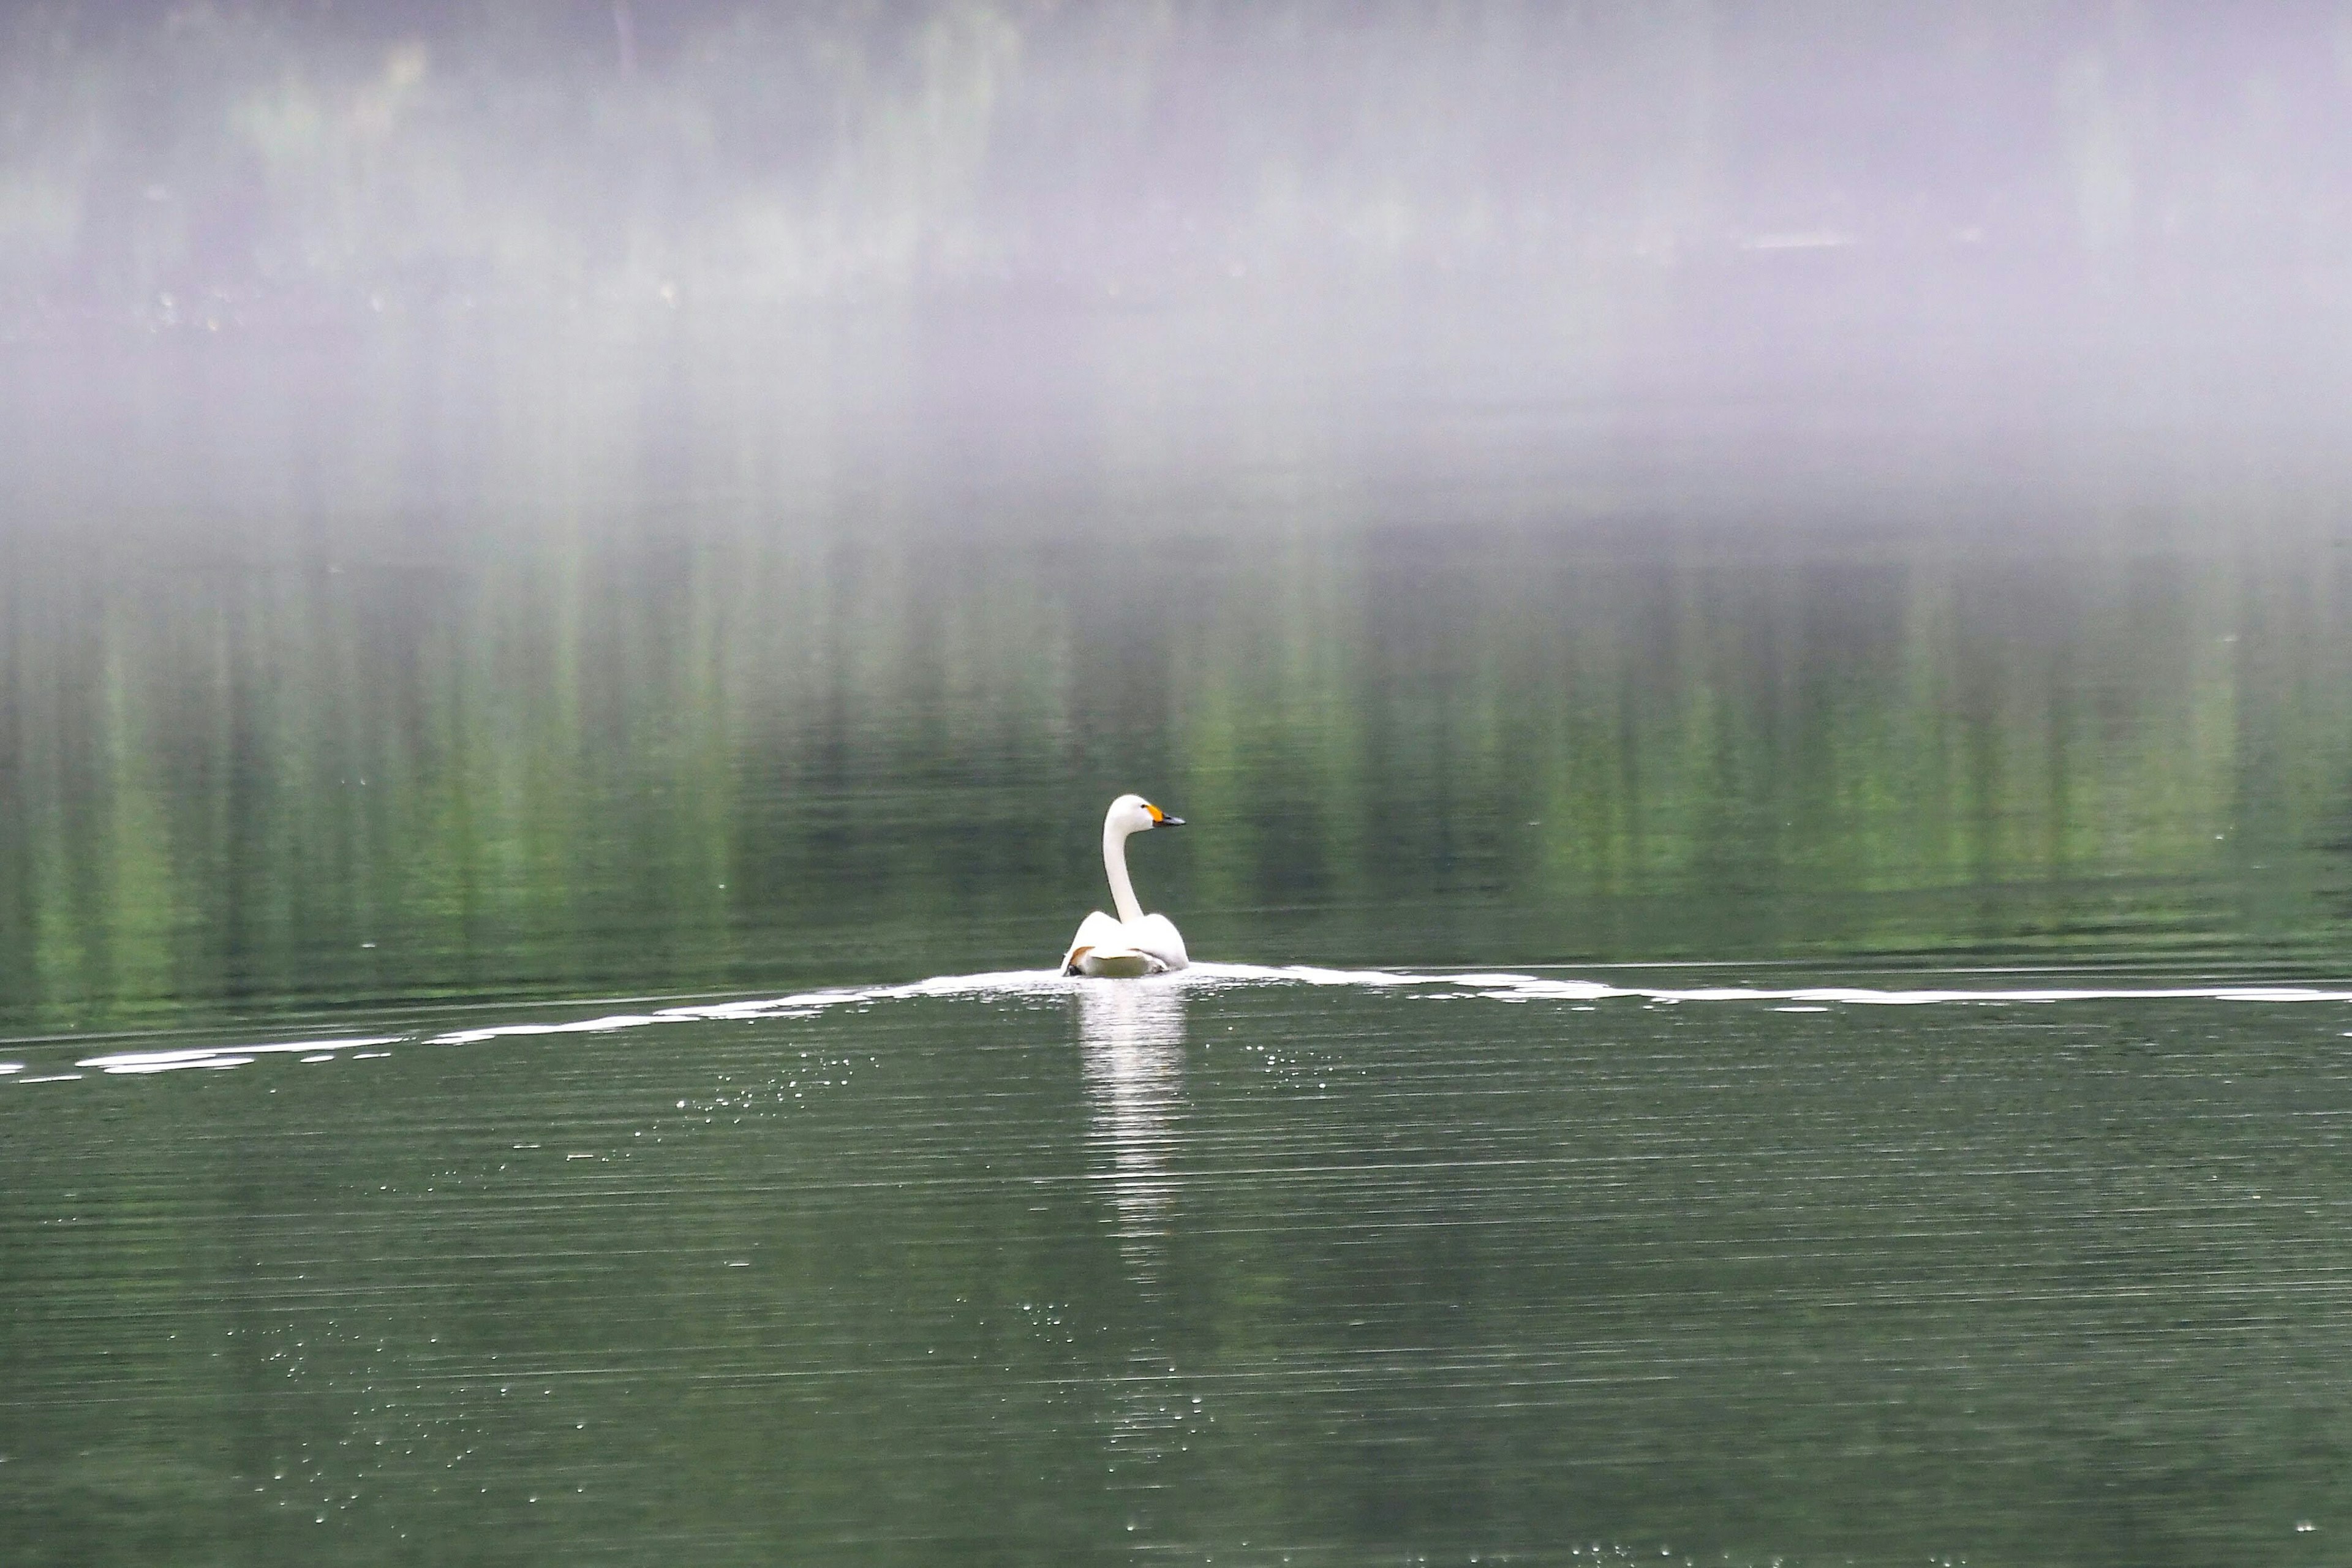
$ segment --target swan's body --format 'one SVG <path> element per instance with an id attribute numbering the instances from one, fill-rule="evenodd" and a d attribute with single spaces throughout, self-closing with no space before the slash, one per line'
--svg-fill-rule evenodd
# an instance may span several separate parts
<path id="1" fill-rule="evenodd" d="M 1094 910 L 1082 922 L 1062 964 L 1062 973 L 1106 977 L 1134 977 L 1184 969 L 1189 962 L 1180 932 L 1166 916 L 1143 912 L 1126 868 L 1125 845 L 1129 835 L 1159 826 L 1183 825 L 1137 795 L 1127 795 L 1113 802 L 1104 820 L 1103 856 L 1118 918 Z"/>

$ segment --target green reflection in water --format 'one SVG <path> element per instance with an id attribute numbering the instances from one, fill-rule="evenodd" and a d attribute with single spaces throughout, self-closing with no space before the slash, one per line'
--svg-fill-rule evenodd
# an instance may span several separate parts
<path id="1" fill-rule="evenodd" d="M 2044 291 L 2015 251 L 1749 256 L 1714 195 L 1748 183 L 1620 111 L 1704 123 L 1580 45 L 1586 94 L 1525 50 L 1537 96 L 1614 133 L 1636 211 L 1563 195 L 1454 289 L 1444 224 L 1392 226 L 1327 268 L 1308 192 L 1259 176 L 1322 135 L 1313 94 L 1253 98 L 1277 122 L 1209 239 L 1156 268 L 1098 256 L 1054 287 L 1161 298 L 1039 311 L 1003 298 L 1004 207 L 972 204 L 971 120 L 913 116 L 893 84 L 792 190 L 730 164 L 682 245 L 664 160 L 714 144 L 677 105 L 798 103 L 749 50 L 680 57 L 525 119 L 600 100 L 622 143 L 511 137 L 447 52 L 358 46 L 341 74 L 286 72 L 269 27 L 191 14 L 158 36 L 191 82 L 155 120 L 181 162 L 150 191 L 98 156 L 149 78 L 84 54 L 12 57 L 29 114 L 0 278 L 0 1030 L 11 1180 L 0 1188 L 0 1543 L 12 1562 L 1130 1561 L 1142 1554 L 1350 1563 L 1384 1552 L 2091 1563 L 2327 1560 L 2343 1528 L 2341 1007 L 2127 1002 L 1901 1013 L 1528 1004 L 1293 990 L 918 1002 L 817 1017 L 424 1047 L 448 1012 L 509 1021 L 560 997 L 751 989 L 1045 964 L 1099 894 L 1094 828 L 1110 794 L 1144 787 L 1197 826 L 1138 847 L 1137 876 L 1204 956 L 1349 963 L 2105 961 L 2228 973 L 2340 968 L 2352 825 L 2352 662 L 2337 458 L 2341 307 L 2319 270 L 2292 288 L 2136 252 L 2114 195 L 2141 183 L 2086 56 L 2067 103 L 2093 266 Z M 252 1045 L 285 1013 L 404 1037 L 378 1057 L 58 1082 L 110 1028 Z M 1486 203 L 1405 114 L 1381 120 L 1433 184 L 1360 193 L 1406 217 Z M 2277 171 L 2298 121 L 2264 111 L 2210 142 L 2210 168 Z M 2207 234 L 2254 232 L 2186 198 L 2253 188 L 2224 176 L 2147 201 Z M 533 175 L 457 188 L 489 142 L 552 149 Z M 820 222 L 826 169 L 902 166 Z M 1678 15 L 1664 19 L 1667 76 L 1722 57 Z M 1634 255 L 1635 231 L 1693 239 L 1688 267 Z M 1230 278 L 1234 239 L 1278 264 L 1265 289 Z M 529 208 L 578 175 L 617 182 L 573 208 Z M 1138 184 L 1108 157 L 1067 210 Z M 1029 132 L 1059 167 L 1068 126 L 1066 102 Z M 743 298 L 838 304 L 747 319 Z"/>
<path id="2" fill-rule="evenodd" d="M 1203 828 L 1139 855 L 1139 879 L 1208 956 L 1425 964 L 1923 952 L 2326 963 L 2343 936 L 2352 657 L 2341 542 L 2295 493 L 2163 479 L 2163 504 L 2131 507 L 2056 483 L 2015 518 L 1924 497 L 1896 518 L 1836 495 L 1809 516 L 1778 481 L 1644 504 L 1563 497 L 1540 438 L 1491 432 L 1433 453 L 1382 454 L 1403 417 L 1363 432 L 1285 392 L 1255 410 L 1263 461 L 1192 473 L 1185 444 L 1234 411 L 1171 415 L 1160 447 L 1119 444 L 1117 414 L 1070 414 L 1067 386 L 1041 395 L 1052 461 L 935 447 L 957 421 L 907 424 L 908 384 L 860 429 L 811 438 L 789 395 L 740 410 L 804 443 L 747 476 L 743 429 L 597 395 L 652 374 L 642 353 L 566 399 L 545 364 L 494 396 L 515 405 L 457 448 L 408 421 L 369 435 L 298 407 L 301 377 L 175 437 L 142 428 L 247 509 L 142 510 L 143 478 L 124 477 L 106 511 L 36 512 L 0 538 L 0 962 L 9 1027 L 36 1032 L 245 1011 L 499 995 L 703 991 L 1045 964 L 1099 894 L 1093 822 L 1112 793 L 1144 787 Z M 351 441 L 302 497 L 270 497 L 284 451 L 254 429 Z M 1127 324 L 1072 353 L 1115 358 Z M 374 386 L 381 364 L 329 380 Z"/>

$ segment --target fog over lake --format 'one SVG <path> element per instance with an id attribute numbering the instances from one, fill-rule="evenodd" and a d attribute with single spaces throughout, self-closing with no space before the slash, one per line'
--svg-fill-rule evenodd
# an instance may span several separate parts
<path id="1" fill-rule="evenodd" d="M 2352 963 L 2352 10 L 2337 5 L 1335 5 L 137 4 L 0 10 L 0 939 L 1 1558 L 10 1563 L 1948 1563 L 2154 1565 L 2342 1557 Z M 1129 845 L 1141 900 L 1181 923 L 1194 968 L 1133 983 L 1053 973 L 1104 885 L 1103 809 L 1133 790 L 1187 821 Z"/>

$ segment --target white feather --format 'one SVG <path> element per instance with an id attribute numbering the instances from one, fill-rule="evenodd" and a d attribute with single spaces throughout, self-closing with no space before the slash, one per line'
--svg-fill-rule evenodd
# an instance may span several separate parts
<path id="1" fill-rule="evenodd" d="M 1103 843 L 1106 869 L 1118 917 L 1094 910 L 1082 922 L 1062 963 L 1063 973 L 1108 977 L 1136 977 L 1187 968 L 1189 961 L 1181 934 L 1166 915 L 1144 912 L 1135 896 L 1125 863 L 1125 840 L 1132 834 L 1170 821 L 1139 797 L 1130 795 L 1116 799 L 1106 816 Z"/>

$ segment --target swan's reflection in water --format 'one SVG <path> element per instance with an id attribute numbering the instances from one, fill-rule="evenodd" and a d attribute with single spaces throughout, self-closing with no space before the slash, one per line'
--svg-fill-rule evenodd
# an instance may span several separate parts
<path id="1" fill-rule="evenodd" d="M 1078 1012 L 1088 1113 L 1088 1144 L 1092 1165 L 1108 1183 L 1123 1252 L 1139 1283 L 1148 1283 L 1158 1277 L 1175 1192 L 1170 1163 L 1176 1150 L 1183 1096 L 1185 1011 L 1181 987 L 1151 980 L 1097 980 L 1080 984 Z"/>
<path id="2" fill-rule="evenodd" d="M 1121 1251 L 1130 1280 L 1148 1300 L 1159 1299 L 1177 1192 L 1172 1165 L 1180 1143 L 1184 1106 L 1185 1003 L 1181 986 L 1154 979 L 1080 982 L 1078 1010 L 1087 1100 L 1089 1164 L 1110 1195 Z M 1105 1421 L 1109 1479 L 1113 1487 L 1153 1493 L 1158 1462 L 1186 1447 L 1195 1424 L 1212 1419 L 1187 1388 L 1160 1336 L 1151 1333 L 1132 1348 Z"/>

